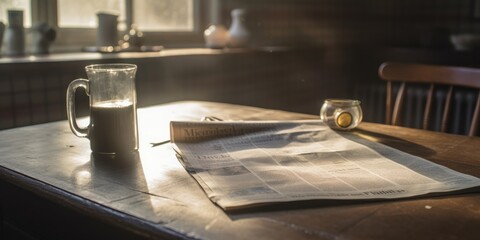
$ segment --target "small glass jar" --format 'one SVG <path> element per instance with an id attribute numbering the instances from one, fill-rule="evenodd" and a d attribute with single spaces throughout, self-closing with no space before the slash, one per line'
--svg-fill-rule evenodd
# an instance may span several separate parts
<path id="1" fill-rule="evenodd" d="M 341 130 L 349 130 L 354 128 L 358 126 L 362 120 L 363 115 L 359 100 L 343 99 L 327 99 L 322 106 L 320 113 L 320 119 L 332 129 Z"/>

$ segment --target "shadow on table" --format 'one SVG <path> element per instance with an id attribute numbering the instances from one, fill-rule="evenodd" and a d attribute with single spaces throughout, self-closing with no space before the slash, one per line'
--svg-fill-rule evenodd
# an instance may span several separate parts
<path id="1" fill-rule="evenodd" d="M 382 154 L 382 150 L 381 152 L 378 145 L 371 142 L 375 142 L 380 143 L 391 147 L 404 152 L 421 157 L 426 157 L 430 156 L 435 155 L 435 151 L 429 148 L 406 140 L 399 138 L 383 134 L 377 133 L 370 131 L 359 129 L 357 129 L 352 132 L 356 135 L 349 134 L 349 132 L 339 132 L 339 134 L 348 139 L 371 148 L 376 151 L 380 154 Z M 359 138 L 355 137 L 353 136 L 361 137 Z"/>
<path id="2" fill-rule="evenodd" d="M 81 166 L 77 167 L 71 176 L 73 185 L 74 183 L 78 188 L 89 189 L 92 191 L 99 189 L 110 184 L 127 189 L 133 189 L 137 191 L 144 191 L 148 192 L 148 189 L 141 162 L 138 151 L 126 154 L 118 155 L 105 155 L 92 153 L 90 157 L 90 161 Z"/>

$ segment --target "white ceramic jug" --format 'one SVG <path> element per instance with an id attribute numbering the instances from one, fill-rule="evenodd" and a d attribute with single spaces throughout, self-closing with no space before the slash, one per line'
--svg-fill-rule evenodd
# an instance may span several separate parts
<path id="1" fill-rule="evenodd" d="M 247 29 L 245 16 L 247 12 L 243 9 L 234 9 L 231 13 L 232 19 L 232 23 L 229 30 L 229 37 L 228 46 L 231 47 L 247 47 L 249 43 L 250 37 L 250 33 L 248 29 Z"/>
<path id="2" fill-rule="evenodd" d="M 8 26 L 5 31 L 3 39 L 4 48 L 3 52 L 5 56 L 20 56 L 25 54 L 25 36 L 23 24 L 23 10 L 8 10 L 8 16 L 9 22 Z"/>

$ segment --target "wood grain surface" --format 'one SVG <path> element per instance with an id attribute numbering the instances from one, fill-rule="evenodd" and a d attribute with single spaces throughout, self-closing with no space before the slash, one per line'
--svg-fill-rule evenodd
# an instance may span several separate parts
<path id="1" fill-rule="evenodd" d="M 480 194 L 476 191 L 438 196 L 432 196 L 384 201 L 309 201 L 270 205 L 262 207 L 234 212 L 225 212 L 210 201 L 200 187 L 179 163 L 169 143 L 152 147 L 152 143 L 162 142 L 169 139 L 169 121 L 174 120 L 198 120 L 205 116 L 214 116 L 227 120 L 281 120 L 314 119 L 318 116 L 227 104 L 204 102 L 177 102 L 169 104 L 139 109 L 140 152 L 118 159 L 104 159 L 91 154 L 88 139 L 77 138 L 71 133 L 66 121 L 56 122 L 0 131 L 0 180 L 42 197 L 52 203 L 86 215 L 93 219 L 122 229 L 139 238 L 148 239 L 166 238 L 233 239 L 458 239 L 476 239 L 480 234 Z M 480 177 L 480 138 L 461 136 L 373 123 L 362 123 L 354 133 L 373 141 L 379 142 L 443 165 L 458 171 Z M 2 199 L 10 199 L 6 190 L 2 189 Z M 100 238 L 92 231 L 88 236 L 92 238 Z M 2 203 L 2 211 L 7 214 L 6 205 Z M 51 227 L 45 222 L 45 229 Z"/>

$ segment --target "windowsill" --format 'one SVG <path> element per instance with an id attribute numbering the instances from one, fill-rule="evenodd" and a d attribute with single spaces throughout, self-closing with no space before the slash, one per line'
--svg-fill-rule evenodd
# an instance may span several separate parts
<path id="1" fill-rule="evenodd" d="M 175 49 L 167 49 L 156 52 L 132 52 L 110 53 L 95 53 L 89 52 L 67 53 L 54 53 L 46 55 L 30 55 L 18 57 L 0 57 L 0 64 L 38 63 L 63 62 L 93 60 L 116 59 L 127 59 L 150 58 L 164 57 L 183 56 L 215 55 L 226 54 L 231 54 L 251 52 L 275 52 L 288 50 L 288 48 L 280 47 L 264 47 L 264 48 L 224 49 L 195 48 Z"/>
<path id="2" fill-rule="evenodd" d="M 218 49 L 196 48 L 192 48 L 190 49 L 168 49 L 156 52 L 131 52 L 109 53 L 80 52 L 76 53 L 54 53 L 46 55 L 34 55 L 18 57 L 6 57 L 0 58 L 0 64 L 17 63 L 31 63 L 54 62 L 61 62 L 78 61 L 91 60 L 114 59 L 131 58 L 129 59 L 144 58 L 150 58 L 171 56 L 192 55 L 201 55 L 222 54 L 228 52 L 238 52 L 242 50 L 222 50 Z"/>

